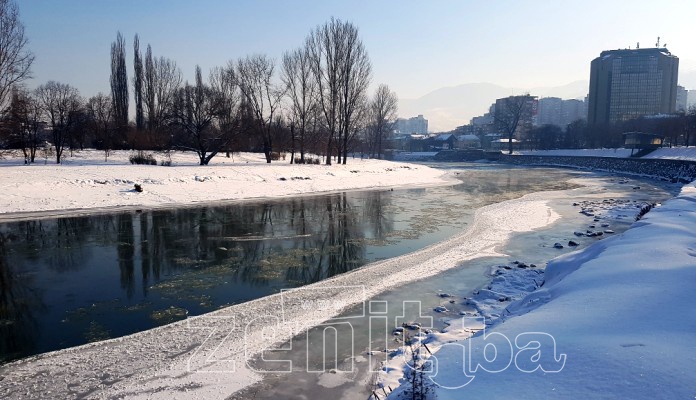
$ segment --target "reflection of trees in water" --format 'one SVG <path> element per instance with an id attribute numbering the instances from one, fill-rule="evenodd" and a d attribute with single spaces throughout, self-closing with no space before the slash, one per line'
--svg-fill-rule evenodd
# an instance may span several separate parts
<path id="1" fill-rule="evenodd" d="M 363 218 L 366 226 L 366 230 L 371 233 L 373 238 L 379 240 L 385 240 L 388 233 L 394 230 L 394 214 L 387 212 L 387 208 L 391 205 L 391 192 L 376 191 L 367 193 L 364 201 Z M 424 192 L 425 189 L 420 190 Z"/>
<path id="2" fill-rule="evenodd" d="M 39 291 L 31 286 L 31 277 L 26 274 L 19 275 L 16 269 L 12 267 L 7 253 L 6 244 L 9 240 L 5 235 L 0 234 L 0 362 L 31 354 L 34 350 L 39 331 L 36 314 L 46 309 Z"/>

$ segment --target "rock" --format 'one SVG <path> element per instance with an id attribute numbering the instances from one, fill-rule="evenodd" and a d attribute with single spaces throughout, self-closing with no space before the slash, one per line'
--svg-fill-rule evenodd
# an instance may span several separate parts
<path id="1" fill-rule="evenodd" d="M 575 230 L 574 235 L 579 237 L 584 236 L 585 236 L 585 233 L 577 231 L 576 232 Z"/>
<path id="2" fill-rule="evenodd" d="M 603 231 L 605 232 L 603 233 L 611 234 L 616 233 L 612 230 L 608 229 Z"/>
<path id="3" fill-rule="evenodd" d="M 451 304 L 454 304 L 455 302 L 455 300 L 449 300 L 450 305 Z"/>
<path id="4" fill-rule="evenodd" d="M 555 248 L 559 249 L 563 249 L 564 247 L 563 245 L 557 242 L 552 246 Z"/>
<path id="5" fill-rule="evenodd" d="M 600 226 L 605 228 L 611 226 L 607 223 L 603 223 L 604 224 L 600 224 L 602 225 Z"/>
<path id="6" fill-rule="evenodd" d="M 530 263 L 530 268 L 537 268 L 537 265 L 536 265 L 532 263 L 531 265 Z"/>
<path id="7" fill-rule="evenodd" d="M 504 269 L 509 270 L 512 268 L 509 266 L 503 266 Z"/>
<path id="8" fill-rule="evenodd" d="M 437 306 L 439 307 L 435 307 L 434 310 L 436 312 L 442 313 L 443 312 L 447 312 L 448 310 L 443 306 Z"/>
<path id="9" fill-rule="evenodd" d="M 139 184 L 134 184 L 134 190 L 137 192 L 143 192 L 143 189 L 141 185 Z"/>
<path id="10" fill-rule="evenodd" d="M 639 190 L 640 188 L 640 186 L 635 186 L 634 185 L 633 190 Z"/>
<path id="11" fill-rule="evenodd" d="M 578 246 L 578 243 L 574 241 L 570 240 L 568 243 L 568 247 L 569 246 L 573 247 Z"/>
<path id="12" fill-rule="evenodd" d="M 524 263 L 520 263 L 516 266 L 519 268 L 522 268 L 523 269 L 528 267 L 528 265 Z"/>
<path id="13" fill-rule="evenodd" d="M 446 298 L 451 297 L 451 295 L 447 293 L 439 293 L 438 296 L 442 298 Z"/>
<path id="14" fill-rule="evenodd" d="M 595 229 L 596 227 L 596 225 L 592 224 L 594 225 L 589 225 L 590 230 L 591 229 Z"/>
<path id="15" fill-rule="evenodd" d="M 405 328 L 412 330 L 417 330 L 421 328 L 421 324 L 417 322 L 405 322 L 403 323 L 402 324 L 402 329 Z"/>
<path id="16" fill-rule="evenodd" d="M 571 205 L 576 206 L 580 205 L 578 204 L 580 203 L 575 202 Z"/>

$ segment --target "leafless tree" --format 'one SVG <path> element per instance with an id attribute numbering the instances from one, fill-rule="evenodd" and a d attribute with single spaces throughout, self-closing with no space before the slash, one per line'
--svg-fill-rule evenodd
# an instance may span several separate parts
<path id="1" fill-rule="evenodd" d="M 532 113 L 532 105 L 535 98 L 528 94 L 519 96 L 511 96 L 497 101 L 494 116 L 496 127 L 506 134 L 508 141 L 508 146 L 509 154 L 513 153 L 513 140 L 515 133 L 522 124 L 528 124 L 531 119 Z"/>
<path id="2" fill-rule="evenodd" d="M 136 125 L 136 129 L 139 135 L 143 131 L 144 127 L 143 102 L 143 65 L 142 56 L 139 47 L 139 38 L 137 33 L 134 38 L 134 76 L 133 80 L 135 105 L 136 119 L 135 118 Z"/>
<path id="3" fill-rule="evenodd" d="M 345 22 L 332 18 L 330 21 L 312 31 L 307 39 L 307 46 L 311 54 L 312 68 L 317 85 L 318 98 L 325 120 L 328 131 L 327 150 L 327 164 L 331 164 L 331 158 L 335 145 L 338 150 L 339 163 L 342 155 L 345 164 L 348 147 L 349 134 L 354 127 L 353 120 L 359 107 L 364 100 L 371 73 L 371 67 L 368 55 L 358 35 L 358 29 L 351 22 Z M 338 141 L 334 144 L 334 138 Z"/>
<path id="4" fill-rule="evenodd" d="M 175 62 L 164 57 L 153 58 L 150 45 L 148 46 L 145 59 L 144 87 L 145 99 L 145 107 L 148 128 L 151 132 L 155 132 L 166 125 L 171 114 L 171 108 L 173 104 L 174 97 L 182 83 L 182 78 L 181 73 Z"/>
<path id="5" fill-rule="evenodd" d="M 42 126 L 41 117 L 41 109 L 36 99 L 28 92 L 22 88 L 14 87 L 11 93 L 11 97 L 8 118 L 6 127 L 9 129 L 10 137 L 16 145 L 21 147 L 25 159 L 25 163 L 33 163 L 35 158 L 40 139 L 39 138 Z"/>
<path id="6" fill-rule="evenodd" d="M 384 143 L 393 129 L 393 125 L 397 118 L 398 100 L 396 93 L 392 92 L 387 85 L 381 84 L 378 88 L 373 98 L 370 103 L 370 125 L 369 130 L 370 134 L 369 141 L 369 147 L 371 156 L 381 158 Z"/>
<path id="7" fill-rule="evenodd" d="M 92 126 L 92 130 L 100 143 L 105 155 L 106 162 L 113 146 L 112 137 L 112 130 L 113 110 L 111 98 L 100 92 L 88 100 L 86 105 L 89 118 Z"/>
<path id="8" fill-rule="evenodd" d="M 120 32 L 118 32 L 116 41 L 112 43 L 111 50 L 111 87 L 114 117 L 116 128 L 121 135 L 125 136 L 128 128 L 128 104 L 129 100 L 128 93 L 128 83 L 126 65 L 126 48 L 125 41 Z"/>
<path id="9" fill-rule="evenodd" d="M 28 40 L 25 35 L 24 30 L 24 26 L 19 19 L 19 11 L 15 2 L 11 0 L 0 0 L 0 108 L 4 108 L 7 103 L 12 87 L 31 77 L 31 73 L 30 69 L 35 57 L 28 49 Z"/>
<path id="10" fill-rule="evenodd" d="M 341 79 L 340 90 L 342 98 L 340 102 L 342 134 L 343 142 L 341 148 L 343 152 L 343 164 L 346 164 L 351 134 L 357 130 L 361 115 L 365 110 L 367 91 L 371 77 L 371 64 L 365 48 L 358 36 L 358 29 L 350 23 L 344 23 L 344 45 L 343 60 L 341 64 Z"/>
<path id="11" fill-rule="evenodd" d="M 81 100 L 77 89 L 69 85 L 53 81 L 50 81 L 37 88 L 35 94 L 38 100 L 45 118 L 51 129 L 52 140 L 55 148 L 56 161 L 59 165 L 62 158 L 63 150 L 69 139 L 70 131 L 77 120 L 78 114 L 81 108 Z"/>
<path id="12" fill-rule="evenodd" d="M 273 123 L 279 108 L 281 100 L 284 94 L 284 88 L 274 82 L 274 72 L 275 66 L 273 60 L 264 55 L 254 55 L 238 60 L 234 71 L 235 81 L 245 101 L 253 115 L 258 134 L 262 137 L 264 152 L 267 163 L 271 163 L 273 148 Z"/>
<path id="13" fill-rule="evenodd" d="M 215 126 L 214 122 L 218 114 L 218 105 L 216 101 L 220 98 L 209 86 L 203 83 L 201 69 L 197 65 L 196 70 L 196 80 L 195 85 L 186 84 L 178 90 L 174 100 L 174 123 L 181 129 L 183 137 L 177 140 L 177 147 L 186 150 L 194 150 L 197 154 L 201 165 L 207 165 L 212 158 L 221 150 L 228 146 L 230 137 Z"/>
<path id="14" fill-rule="evenodd" d="M 305 154 L 307 131 L 310 121 L 312 112 L 316 105 L 316 83 L 312 69 L 310 49 L 306 46 L 290 52 L 286 52 L 283 57 L 282 70 L 282 77 L 287 89 L 286 93 L 290 100 L 290 111 L 292 122 L 293 135 L 296 128 L 299 134 L 298 140 L 300 149 L 300 163 L 305 163 Z M 295 138 L 292 138 L 292 148 L 291 163 L 294 162 L 294 148 Z"/>
<path id="15" fill-rule="evenodd" d="M 326 147 L 326 164 L 331 166 L 331 158 L 333 154 L 334 139 L 338 130 L 338 117 L 339 113 L 341 61 L 343 50 L 341 38 L 343 29 L 341 22 L 333 18 L 330 21 L 310 32 L 306 44 L 311 56 L 312 68 L 317 87 L 318 103 L 322 112 L 327 130 Z"/>
<path id="16" fill-rule="evenodd" d="M 240 99 L 241 95 L 235 81 L 234 72 L 226 68 L 220 67 L 216 67 L 211 70 L 209 80 L 210 86 L 215 97 L 214 101 L 215 103 L 216 125 L 222 135 L 228 139 L 228 145 L 232 144 L 239 129 L 241 121 L 240 112 Z M 229 157 L 231 146 L 225 149 Z"/>

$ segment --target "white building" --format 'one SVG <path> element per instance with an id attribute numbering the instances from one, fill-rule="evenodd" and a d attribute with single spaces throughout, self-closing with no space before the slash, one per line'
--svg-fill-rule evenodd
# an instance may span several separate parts
<path id="1" fill-rule="evenodd" d="M 417 117 L 405 118 L 399 118 L 396 120 L 395 129 L 396 133 L 405 134 L 418 134 L 427 135 L 428 131 L 428 120 L 422 115 L 418 115 Z"/>

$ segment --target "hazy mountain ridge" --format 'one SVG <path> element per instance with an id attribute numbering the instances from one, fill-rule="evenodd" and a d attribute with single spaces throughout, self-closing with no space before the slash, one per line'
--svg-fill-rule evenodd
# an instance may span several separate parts
<path id="1" fill-rule="evenodd" d="M 472 117 L 483 115 L 497 98 L 526 93 L 541 97 L 560 97 L 565 99 L 584 98 L 588 93 L 589 81 L 579 80 L 565 85 L 553 87 L 540 87 L 527 89 L 509 88 L 490 83 L 471 83 L 450 87 L 439 88 L 425 95 L 415 99 L 399 99 L 399 115 L 406 118 L 422 114 L 429 120 L 429 130 L 435 132 L 452 130 L 457 126 L 468 124 Z"/>

